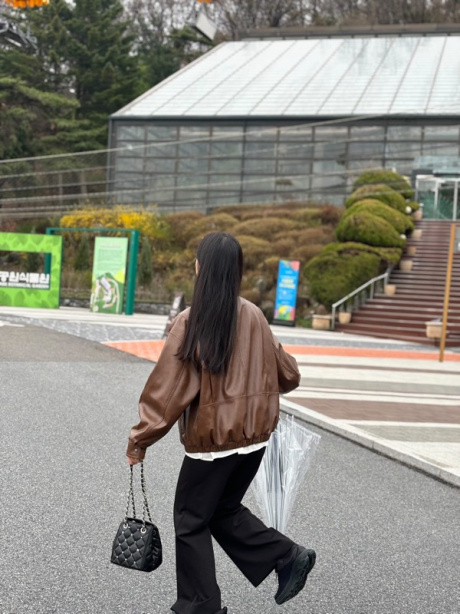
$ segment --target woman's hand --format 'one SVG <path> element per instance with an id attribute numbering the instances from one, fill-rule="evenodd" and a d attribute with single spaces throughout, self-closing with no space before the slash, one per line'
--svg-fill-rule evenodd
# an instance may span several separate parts
<path id="1" fill-rule="evenodd" d="M 145 449 L 136 444 L 129 439 L 128 444 L 126 451 L 126 455 L 128 460 L 129 465 L 133 466 L 143 461 L 145 454 Z"/>

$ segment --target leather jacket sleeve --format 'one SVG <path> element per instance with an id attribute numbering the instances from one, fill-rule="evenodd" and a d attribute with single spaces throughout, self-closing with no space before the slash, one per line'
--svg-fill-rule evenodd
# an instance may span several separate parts
<path id="1" fill-rule="evenodd" d="M 286 352 L 276 337 L 272 334 L 273 345 L 277 364 L 279 390 L 281 394 L 289 392 L 293 390 L 299 386 L 301 377 L 295 358 Z"/>
<path id="2" fill-rule="evenodd" d="M 170 332 L 162 352 L 156 365 L 147 381 L 139 401 L 139 410 L 140 422 L 132 428 L 128 442 L 127 456 L 140 460 L 144 458 L 146 448 L 165 436 L 199 392 L 200 386 L 200 376 L 195 366 L 189 362 L 183 362 L 176 356 L 185 333 L 185 320 L 179 315 Z"/>

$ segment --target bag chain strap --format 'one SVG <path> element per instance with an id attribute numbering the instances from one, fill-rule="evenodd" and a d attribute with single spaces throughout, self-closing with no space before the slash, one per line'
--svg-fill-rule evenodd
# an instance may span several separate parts
<path id="1" fill-rule="evenodd" d="M 141 462 L 141 485 L 143 496 L 143 523 L 145 529 L 146 520 L 146 516 L 152 524 L 152 520 L 149 508 L 147 499 L 145 483 L 144 468 L 144 464 L 145 463 Z"/>
<path id="2" fill-rule="evenodd" d="M 130 484 L 127 503 L 125 517 L 125 523 L 127 526 L 127 520 L 129 515 L 129 511 L 130 503 L 132 503 L 133 512 L 133 516 L 135 519 L 136 515 L 135 504 L 134 498 L 133 477 L 133 466 L 130 466 Z"/>
<path id="3" fill-rule="evenodd" d="M 141 485 L 143 496 L 143 525 L 141 532 L 145 533 L 146 529 L 147 518 L 152 524 L 152 520 L 148 504 L 145 485 L 144 464 L 145 463 L 141 462 Z M 133 513 L 133 518 L 136 519 L 136 513 L 134 496 L 133 475 L 133 467 L 131 464 L 130 469 L 130 483 L 125 516 L 125 520 L 124 524 L 125 528 L 128 526 L 128 521 L 130 503 L 132 505 Z"/>

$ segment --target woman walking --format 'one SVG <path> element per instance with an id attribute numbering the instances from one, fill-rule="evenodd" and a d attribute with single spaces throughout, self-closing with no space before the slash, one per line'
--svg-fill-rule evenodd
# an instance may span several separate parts
<path id="1" fill-rule="evenodd" d="M 304 586 L 308 575 L 315 563 L 315 552 L 298 545 L 275 529 L 268 528 L 241 503 L 243 498 L 259 467 L 271 434 L 276 427 L 279 415 L 279 393 L 289 392 L 299 385 L 300 376 L 295 359 L 286 353 L 273 335 L 261 311 L 251 303 L 239 297 L 243 268 L 243 254 L 238 241 L 227 233 L 213 233 L 206 236 L 198 246 L 196 266 L 197 277 L 191 307 L 177 316 L 158 362 L 147 382 L 139 402 L 140 423 L 131 430 L 127 452 L 128 462 L 134 464 L 144 459 L 146 448 L 158 441 L 179 421 L 180 437 L 186 451 L 178 481 L 174 506 L 176 548 L 177 599 L 171 609 L 177 614 L 227 614 L 227 608 L 222 608 L 220 588 L 216 582 L 212 536 L 252 584 L 257 587 L 272 571 L 277 571 L 279 587 L 274 599 L 279 605 L 294 597 Z"/>

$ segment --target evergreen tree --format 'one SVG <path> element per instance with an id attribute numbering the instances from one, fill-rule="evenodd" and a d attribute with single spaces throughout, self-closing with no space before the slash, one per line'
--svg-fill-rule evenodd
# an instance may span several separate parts
<path id="1" fill-rule="evenodd" d="M 143 237 L 140 258 L 138 277 L 139 283 L 142 286 L 149 286 L 153 279 L 152 256 L 150 241 L 147 237 Z"/>
<path id="2" fill-rule="evenodd" d="M 23 80 L 10 77 L 0 77 L 0 159 L 8 159 L 39 155 L 56 146 L 61 136 L 58 127 L 61 121 L 63 129 L 66 121 L 70 121 L 77 105 L 76 101 L 54 93 L 41 91 L 33 87 L 28 86 Z"/>
<path id="3" fill-rule="evenodd" d="M 123 7 L 119 0 L 75 0 L 70 17 L 65 25 L 68 33 L 66 54 L 70 73 L 73 79 L 76 97 L 80 104 L 76 117 L 90 120 L 96 126 L 104 127 L 104 137 L 102 145 L 106 145 L 106 131 L 108 123 L 108 116 L 132 100 L 137 78 L 136 60 L 132 52 L 133 38 L 129 30 L 129 23 L 122 17 Z"/>
<path id="4" fill-rule="evenodd" d="M 33 53 L 20 49 L 3 48 L 0 57 L 0 77 L 20 80 L 25 85 L 43 93 L 47 92 L 62 96 L 62 108 L 67 111 L 71 105 L 74 112 L 58 114 L 53 122 L 54 138 L 49 140 L 47 153 L 73 152 L 106 148 L 107 141 L 108 116 L 130 101 L 139 92 L 137 62 L 132 51 L 132 38 L 128 21 L 123 18 L 123 6 L 119 0 L 75 0 L 74 4 L 66 0 L 54 0 L 49 5 L 38 9 L 17 12 L 15 19 L 25 32 L 28 28 L 37 41 L 37 51 Z M 29 146 L 26 155 L 36 155 L 39 148 Z M 4 145 L 3 153 L 7 158 L 11 156 Z M 16 140 L 24 141 L 19 133 Z M 24 155 L 16 147 L 17 155 Z"/>
<path id="5" fill-rule="evenodd" d="M 84 232 L 80 240 L 77 251 L 74 264 L 75 270 L 82 271 L 86 271 L 90 270 L 91 265 L 90 260 L 90 247 L 88 233 Z"/>

